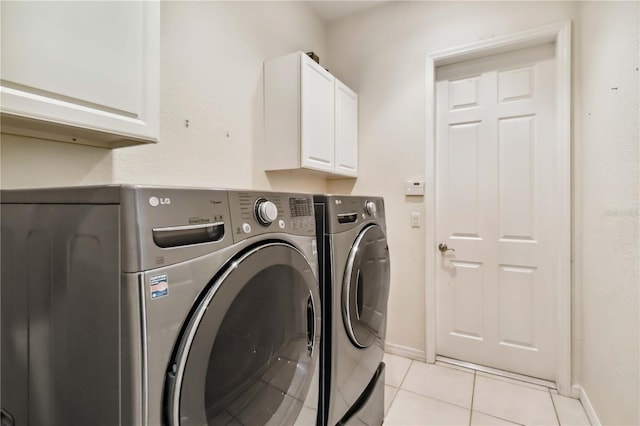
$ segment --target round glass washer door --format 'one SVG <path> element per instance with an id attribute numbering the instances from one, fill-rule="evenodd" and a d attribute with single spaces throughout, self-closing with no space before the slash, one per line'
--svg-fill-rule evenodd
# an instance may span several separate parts
<path id="1" fill-rule="evenodd" d="M 320 334 L 320 317 L 318 285 L 315 275 L 305 257 L 295 247 L 279 242 L 270 242 L 250 250 L 231 262 L 212 280 L 204 291 L 182 332 L 168 371 L 165 392 L 166 422 L 171 425 L 204 425 L 233 424 L 256 425 L 271 424 L 290 425 L 295 423 L 310 392 L 311 381 L 317 364 Z M 317 407 L 317 401 L 307 401 L 307 405 Z"/>
<path id="2" fill-rule="evenodd" d="M 388 247 L 386 236 L 380 226 L 372 225 L 363 229 L 356 239 L 349 254 L 343 282 L 342 306 L 345 328 L 353 344 L 360 348 L 366 348 L 378 340 L 383 340 L 386 323 L 386 313 L 390 279 L 390 267 Z"/>

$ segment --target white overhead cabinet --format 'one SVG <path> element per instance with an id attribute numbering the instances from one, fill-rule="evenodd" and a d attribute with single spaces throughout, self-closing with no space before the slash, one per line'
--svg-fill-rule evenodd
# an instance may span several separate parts
<path id="1" fill-rule="evenodd" d="M 1 102 L 2 132 L 111 148 L 157 141 L 159 132 L 159 79 L 160 3 L 141 1 L 113 2 L 109 1 L 89 2 L 31 2 L 12 1 L 1 3 Z"/>
<path id="2" fill-rule="evenodd" d="M 340 81 L 335 79 L 335 169 L 335 173 L 342 175 L 355 177 L 357 173 L 358 149 L 358 95 Z"/>
<path id="3" fill-rule="evenodd" d="M 330 176 L 340 177 L 344 176 L 357 177 L 358 137 L 358 100 L 357 95 L 318 64 L 302 52 L 297 52 L 266 62 L 264 67 L 265 105 L 265 149 L 264 158 L 265 170 L 291 170 L 300 169 L 314 171 Z"/>

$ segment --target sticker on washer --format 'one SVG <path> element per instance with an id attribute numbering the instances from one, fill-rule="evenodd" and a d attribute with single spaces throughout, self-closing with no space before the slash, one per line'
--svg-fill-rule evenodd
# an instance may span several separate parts
<path id="1" fill-rule="evenodd" d="M 155 299 L 169 295 L 168 294 L 168 277 L 167 273 L 164 273 L 156 275 L 150 276 L 149 280 L 151 296 L 151 299 Z"/>

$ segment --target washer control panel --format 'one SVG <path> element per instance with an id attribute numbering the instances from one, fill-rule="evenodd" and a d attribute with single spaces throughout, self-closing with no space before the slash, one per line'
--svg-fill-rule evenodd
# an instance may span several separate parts
<path id="1" fill-rule="evenodd" d="M 312 195 L 269 192 L 245 191 L 228 191 L 229 203 L 234 241 L 238 241 L 248 237 L 273 232 L 284 232 L 290 234 L 309 236 L 315 235 L 315 221 Z"/>
<path id="2" fill-rule="evenodd" d="M 262 197 L 255 200 L 254 211 L 254 215 L 256 219 L 261 225 L 265 226 L 269 226 L 273 221 L 277 219 L 278 215 L 278 208 L 273 202 Z"/>
<path id="3" fill-rule="evenodd" d="M 122 186 L 123 201 L 122 206 L 123 228 L 126 235 L 131 236 L 125 239 L 130 244 L 136 242 L 141 246 L 130 250 L 136 253 L 140 253 L 133 270 L 137 271 L 166 266 L 209 253 L 232 244 L 230 218 L 227 191 L 207 188 L 136 186 Z"/>

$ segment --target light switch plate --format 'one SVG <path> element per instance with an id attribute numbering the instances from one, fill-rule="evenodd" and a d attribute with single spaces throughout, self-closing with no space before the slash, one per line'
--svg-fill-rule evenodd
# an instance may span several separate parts
<path id="1" fill-rule="evenodd" d="M 411 226 L 414 227 L 419 227 L 421 226 L 420 221 L 420 213 L 418 212 L 411 212 Z"/>

